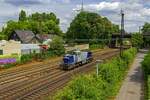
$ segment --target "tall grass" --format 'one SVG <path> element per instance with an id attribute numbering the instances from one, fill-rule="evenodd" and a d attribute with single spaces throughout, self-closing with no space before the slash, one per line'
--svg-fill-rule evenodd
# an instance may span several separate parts
<path id="1" fill-rule="evenodd" d="M 143 62 L 142 63 L 142 67 L 144 72 L 145 84 L 145 100 L 149 100 L 150 98 L 150 51 L 144 58 Z"/>

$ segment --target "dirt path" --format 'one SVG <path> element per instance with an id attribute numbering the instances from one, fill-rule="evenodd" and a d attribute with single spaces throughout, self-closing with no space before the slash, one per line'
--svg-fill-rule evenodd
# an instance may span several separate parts
<path id="1" fill-rule="evenodd" d="M 131 64 L 131 69 L 130 69 L 126 78 L 124 81 L 119 93 L 116 99 L 117 100 L 144 100 L 143 89 L 144 80 L 143 76 L 143 72 L 141 66 L 141 61 L 143 60 L 145 53 L 146 52 L 141 52 L 139 53 L 138 53 L 132 65 Z"/>

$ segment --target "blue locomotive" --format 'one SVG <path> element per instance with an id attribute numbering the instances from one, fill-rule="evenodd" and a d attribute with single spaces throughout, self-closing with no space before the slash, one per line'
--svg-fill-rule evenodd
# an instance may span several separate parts
<path id="1" fill-rule="evenodd" d="M 76 51 L 71 52 L 73 53 L 67 54 L 63 57 L 63 61 L 60 66 L 61 66 L 61 68 L 65 70 L 72 69 L 79 66 L 86 64 L 92 61 L 93 59 L 92 52 L 88 51 L 84 51 L 74 50 Z"/>

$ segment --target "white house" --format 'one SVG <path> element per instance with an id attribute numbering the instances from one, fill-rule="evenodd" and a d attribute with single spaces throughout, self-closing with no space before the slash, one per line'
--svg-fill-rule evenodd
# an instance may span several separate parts
<path id="1" fill-rule="evenodd" d="M 9 41 L 3 40 L 1 41 L 0 42 L 0 55 L 7 55 L 16 54 L 20 55 L 21 53 L 21 42 L 12 40 Z"/>

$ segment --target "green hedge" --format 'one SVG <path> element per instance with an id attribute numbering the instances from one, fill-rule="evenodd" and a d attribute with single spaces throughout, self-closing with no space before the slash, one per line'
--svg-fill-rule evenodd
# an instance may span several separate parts
<path id="1" fill-rule="evenodd" d="M 145 75 L 145 76 L 150 75 L 150 51 L 144 58 L 143 62 L 142 63 L 142 67 L 144 71 Z"/>
<path id="2" fill-rule="evenodd" d="M 150 51 L 144 58 L 143 62 L 142 63 L 142 67 L 144 71 L 145 81 L 146 85 L 145 83 L 145 100 L 149 100 L 150 98 Z"/>
<path id="3" fill-rule="evenodd" d="M 42 60 L 52 57 L 57 56 L 54 51 L 44 51 L 43 53 L 39 53 L 27 54 L 21 56 L 21 63 L 24 63 L 29 62 L 33 60 Z"/>
<path id="4" fill-rule="evenodd" d="M 147 86 L 148 86 L 147 90 L 148 88 L 147 93 L 147 98 L 144 98 L 148 100 L 150 99 L 150 74 L 148 77 Z"/>
<path id="5" fill-rule="evenodd" d="M 130 49 L 125 51 L 122 58 L 118 57 L 113 58 L 113 59 L 108 61 L 104 63 L 99 66 L 99 74 L 98 78 L 94 72 L 94 74 L 86 75 L 80 75 L 74 78 L 73 79 L 68 85 L 67 87 L 66 87 L 62 90 L 55 96 L 54 95 L 54 100 L 106 100 L 106 99 L 114 97 L 116 95 L 120 88 L 121 82 L 123 80 L 129 65 L 133 60 L 137 52 L 138 51 L 134 48 L 132 48 Z"/>

